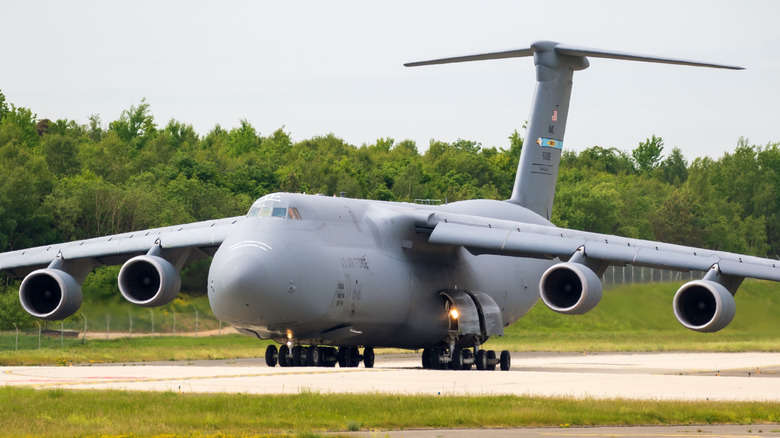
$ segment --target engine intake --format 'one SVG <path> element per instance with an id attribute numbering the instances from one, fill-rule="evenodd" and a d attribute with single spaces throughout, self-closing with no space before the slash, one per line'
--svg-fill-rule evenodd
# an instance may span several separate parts
<path id="1" fill-rule="evenodd" d="M 556 264 L 545 271 L 540 280 L 540 291 L 542 300 L 551 309 L 562 314 L 583 314 L 591 310 L 599 303 L 602 296 L 602 284 L 596 273 L 586 266 L 578 263 L 565 262 Z"/>
<path id="2" fill-rule="evenodd" d="M 735 302 L 731 293 L 721 284 L 707 280 L 694 280 L 683 285 L 677 292 L 673 301 L 673 308 L 677 320 L 688 329 L 700 332 L 715 332 L 724 328 L 733 320 L 735 313 Z"/>
<path id="3" fill-rule="evenodd" d="M 68 318 L 79 310 L 82 300 L 82 294 L 81 285 L 69 274 L 59 269 L 47 268 L 34 271 L 25 277 L 21 284 L 19 291 L 20 301 L 25 311 L 37 318 L 53 321 Z"/>
<path id="4" fill-rule="evenodd" d="M 167 304 L 175 299 L 181 287 L 181 278 L 179 273 L 171 263 L 160 257 L 152 255 L 142 255 L 133 258 L 126 262 L 121 269 L 118 278 L 120 292 L 131 303 L 144 307 L 155 307 Z"/>

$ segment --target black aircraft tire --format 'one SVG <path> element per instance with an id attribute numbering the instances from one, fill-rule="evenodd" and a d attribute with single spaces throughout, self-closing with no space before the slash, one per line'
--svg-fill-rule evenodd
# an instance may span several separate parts
<path id="1" fill-rule="evenodd" d="M 429 348 L 424 348 L 422 354 L 422 365 L 423 369 L 430 369 L 431 367 L 430 359 L 431 355 L 431 349 Z"/>
<path id="2" fill-rule="evenodd" d="M 487 351 L 487 355 L 488 363 L 486 369 L 490 371 L 494 371 L 496 368 L 496 364 L 494 363 L 491 364 L 490 362 L 496 359 L 496 355 L 494 350 L 489 350 Z"/>
<path id="3" fill-rule="evenodd" d="M 485 350 L 479 350 L 476 355 L 475 358 L 476 369 L 481 371 L 487 369 L 487 355 Z"/>
<path id="4" fill-rule="evenodd" d="M 463 362 L 462 370 L 471 370 L 473 364 L 469 364 L 465 363 L 466 359 L 471 359 L 473 358 L 473 354 L 471 350 L 467 349 L 461 351 L 463 351 L 464 364 Z"/>
<path id="5" fill-rule="evenodd" d="M 322 351 L 319 347 L 315 346 L 311 346 L 306 349 L 306 362 L 307 366 L 319 367 L 322 366 Z"/>
<path id="6" fill-rule="evenodd" d="M 339 349 L 340 357 L 339 363 L 340 367 L 345 367 L 343 368 L 351 367 L 353 352 L 351 347 L 343 347 Z"/>
<path id="7" fill-rule="evenodd" d="M 337 353 L 337 359 L 339 367 L 344 368 L 348 367 L 351 360 L 351 351 L 350 347 L 339 347 Z"/>
<path id="8" fill-rule="evenodd" d="M 363 361 L 365 368 L 372 368 L 374 367 L 375 355 L 373 348 L 369 347 L 365 347 L 363 353 Z"/>
<path id="9" fill-rule="evenodd" d="M 278 358 L 278 362 L 281 368 L 282 367 L 287 367 L 291 366 L 291 364 L 288 357 L 289 353 L 289 347 L 286 345 L 282 345 L 279 349 Z"/>
<path id="10" fill-rule="evenodd" d="M 501 352 L 500 357 L 500 369 L 503 371 L 509 371 L 509 370 L 511 366 L 511 357 L 510 353 L 506 350 L 505 350 Z"/>
<path id="11" fill-rule="evenodd" d="M 323 358 L 324 356 L 324 365 L 322 366 L 329 367 L 335 367 L 338 363 L 338 353 L 336 348 L 331 347 L 327 347 L 324 350 Z"/>
<path id="12" fill-rule="evenodd" d="M 349 364 L 347 365 L 350 367 L 356 367 L 360 364 L 361 360 L 361 358 L 359 350 L 357 347 L 352 347 L 350 348 L 351 352 L 351 360 Z"/>
<path id="13" fill-rule="evenodd" d="M 265 361 L 268 367 L 275 367 L 277 362 L 277 347 L 274 345 L 269 345 L 266 350 L 265 355 Z"/>
<path id="14" fill-rule="evenodd" d="M 438 369 L 436 370 L 444 369 L 446 365 L 443 361 L 442 363 L 443 348 L 439 347 L 434 347 L 431 351 L 431 357 L 430 359 L 431 369 Z"/>
<path id="15" fill-rule="evenodd" d="M 305 366 L 305 352 L 302 346 L 294 346 L 292 349 L 292 366 L 296 367 Z"/>
<path id="16" fill-rule="evenodd" d="M 452 370 L 462 370 L 464 365 L 463 356 L 463 350 L 459 348 L 454 348 L 452 354 L 452 359 L 448 366 Z"/>

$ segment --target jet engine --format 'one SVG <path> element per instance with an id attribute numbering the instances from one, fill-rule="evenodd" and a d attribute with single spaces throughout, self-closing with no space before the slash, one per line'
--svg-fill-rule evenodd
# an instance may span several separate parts
<path id="1" fill-rule="evenodd" d="M 118 278 L 119 289 L 123 296 L 132 303 L 144 307 L 155 307 L 167 304 L 175 299 L 181 287 L 181 278 L 177 269 L 169 262 L 161 257 L 147 254 L 135 257 L 126 262 L 121 269 Z"/>
<path id="2" fill-rule="evenodd" d="M 735 314 L 735 302 L 731 293 L 721 284 L 707 280 L 694 280 L 683 285 L 677 292 L 673 301 L 673 308 L 677 320 L 688 329 L 700 332 L 715 332 L 727 326 L 732 320 Z"/>
<path id="3" fill-rule="evenodd" d="M 587 266 L 577 263 L 565 262 L 556 264 L 545 271 L 540 280 L 540 291 L 542 300 L 551 309 L 562 314 L 583 314 L 591 310 L 599 303 L 602 296 L 602 284 L 598 276 Z"/>
<path id="4" fill-rule="evenodd" d="M 69 274 L 59 269 L 48 268 L 36 270 L 25 277 L 21 284 L 19 291 L 20 301 L 25 310 L 34 317 L 51 321 L 64 319 L 74 314 L 80 307 L 82 300 L 82 294 L 81 285 Z"/>

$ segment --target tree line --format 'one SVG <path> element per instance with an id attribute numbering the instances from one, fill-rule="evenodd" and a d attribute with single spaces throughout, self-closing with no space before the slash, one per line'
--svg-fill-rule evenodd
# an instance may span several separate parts
<path id="1" fill-rule="evenodd" d="M 32 110 L 9 103 L 0 93 L 0 252 L 57 242 L 243 214 L 255 199 L 274 191 L 338 194 L 344 191 L 348 197 L 401 201 L 436 199 L 449 202 L 474 198 L 509 199 L 522 145 L 521 135 L 516 131 L 509 136 L 505 147 L 487 147 L 470 140 L 447 142 L 432 140 L 422 154 L 414 141 L 385 138 L 355 147 L 332 134 L 296 141 L 282 128 L 263 136 L 246 120 L 228 130 L 217 125 L 205 135 L 198 135 L 191 125 L 175 120 L 158 125 L 145 99 L 121 113 L 119 118 L 106 124 L 95 114 L 84 125 L 71 120 L 39 118 Z M 689 162 L 677 147 L 666 153 L 662 138 L 653 136 L 629 151 L 594 146 L 581 152 L 565 151 L 562 158 L 552 221 L 559 226 L 777 258 L 780 251 L 780 143 L 757 146 L 741 138 L 734 150 L 717 159 L 697 158 Z"/>

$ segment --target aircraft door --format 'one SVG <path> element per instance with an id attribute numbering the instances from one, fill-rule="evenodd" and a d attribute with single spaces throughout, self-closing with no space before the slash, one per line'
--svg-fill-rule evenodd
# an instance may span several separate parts
<path id="1" fill-rule="evenodd" d="M 482 335 L 486 337 L 495 335 L 499 336 L 503 336 L 504 330 L 501 311 L 499 306 L 491 296 L 485 293 L 476 291 L 466 291 L 473 299 L 477 306 L 482 318 L 480 319 L 481 325 Z"/>
<path id="2" fill-rule="evenodd" d="M 492 297 L 485 293 L 477 291 L 457 290 L 444 290 L 439 293 L 447 299 L 447 313 L 450 324 L 450 331 L 457 331 L 459 335 L 475 335 L 486 339 L 490 336 L 496 335 L 500 336 L 504 334 L 501 310 L 499 306 Z M 454 309 L 456 313 L 452 314 Z"/>
<path id="3" fill-rule="evenodd" d="M 479 312 L 472 298 L 462 291 L 456 290 L 446 290 L 439 293 L 447 299 L 447 313 L 450 326 L 450 331 L 457 331 L 459 335 L 479 335 L 481 332 Z"/>

